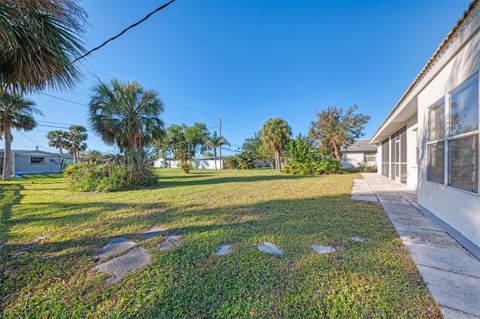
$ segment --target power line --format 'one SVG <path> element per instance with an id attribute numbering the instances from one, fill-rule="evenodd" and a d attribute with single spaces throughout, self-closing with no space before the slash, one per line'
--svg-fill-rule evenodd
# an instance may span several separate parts
<path id="1" fill-rule="evenodd" d="M 30 138 L 25 134 L 21 131 L 17 131 L 21 134 L 28 140 L 37 146 L 44 149 L 45 150 L 46 150 L 50 152 L 52 150 L 43 146 L 37 142 Z"/>
<path id="2" fill-rule="evenodd" d="M 87 105 L 71 100 L 63 98 L 49 94 L 42 92 L 40 92 L 40 94 L 53 98 L 67 102 L 84 107 L 88 107 Z"/>
<path id="3" fill-rule="evenodd" d="M 103 43 L 96 47 L 90 50 L 84 54 L 76 58 L 72 63 L 72 64 L 78 61 L 79 60 L 84 58 L 89 55 L 93 52 L 101 48 L 110 42 L 118 38 L 124 34 L 129 30 L 137 26 L 142 23 L 148 19 L 153 15 L 159 11 L 165 8 L 175 1 L 176 0 L 171 0 L 166 3 L 158 7 L 146 15 L 145 17 L 124 29 L 121 32 L 105 41 Z"/>

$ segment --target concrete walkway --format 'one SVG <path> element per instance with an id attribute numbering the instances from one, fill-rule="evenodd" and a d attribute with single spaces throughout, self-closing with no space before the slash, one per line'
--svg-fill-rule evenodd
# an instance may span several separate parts
<path id="1" fill-rule="evenodd" d="M 434 299 L 439 306 L 445 318 L 460 319 L 480 318 L 480 261 L 467 251 L 441 228 L 421 212 L 416 201 L 416 192 L 399 183 L 377 174 L 371 173 L 362 174 L 365 181 L 378 199 L 409 252 Z M 353 192 L 352 199 L 356 199 Z"/>

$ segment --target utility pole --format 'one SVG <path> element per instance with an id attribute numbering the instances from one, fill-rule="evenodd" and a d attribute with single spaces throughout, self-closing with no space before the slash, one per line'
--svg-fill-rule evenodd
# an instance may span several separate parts
<path id="1" fill-rule="evenodd" d="M 223 169 L 222 152 L 222 145 L 220 145 L 220 153 L 219 151 L 220 159 L 220 169 Z M 222 121 L 220 117 L 219 122 L 219 136 L 222 136 Z"/>

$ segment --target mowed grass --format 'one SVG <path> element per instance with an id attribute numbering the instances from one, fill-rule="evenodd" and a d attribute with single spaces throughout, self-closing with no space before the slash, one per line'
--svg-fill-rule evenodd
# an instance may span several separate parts
<path id="1" fill-rule="evenodd" d="M 5 318 L 367 318 L 440 318 L 439 312 L 404 247 L 378 205 L 349 200 L 353 178 L 362 178 L 353 174 L 318 177 L 299 177 L 279 174 L 266 170 L 238 171 L 197 171 L 187 176 L 177 170 L 159 170 L 161 187 L 113 193 L 72 193 L 59 175 L 35 176 L 0 184 L 1 196 L 1 269 L 0 308 Z M 152 255 L 152 264 L 131 274 L 120 283 L 106 286 L 101 282 L 108 276 L 91 270 L 95 264 L 92 257 L 102 246 L 117 236 L 127 237 L 154 225 L 161 225 L 183 235 L 184 244 L 169 251 L 160 251 L 157 247 L 164 238 L 158 237 L 136 242 Z M 319 256 L 309 247 L 313 244 L 328 244 L 343 245 L 344 252 Z M 286 251 L 283 256 L 265 255 L 255 247 L 265 241 L 272 242 Z M 230 256 L 216 257 L 214 253 L 218 246 L 226 243 L 236 245 Z M 368 238 L 364 245 L 349 239 L 355 235 Z M 44 240 L 35 242 L 39 236 L 49 236 Z"/>

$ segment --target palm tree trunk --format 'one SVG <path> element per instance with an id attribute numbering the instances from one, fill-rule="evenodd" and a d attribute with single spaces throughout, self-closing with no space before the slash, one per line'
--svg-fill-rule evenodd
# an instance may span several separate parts
<path id="1" fill-rule="evenodd" d="M 215 170 L 217 170 L 217 166 L 216 157 L 217 159 L 216 147 L 213 148 L 214 152 L 214 164 Z"/>
<path id="2" fill-rule="evenodd" d="M 60 168 L 60 172 L 64 171 L 63 170 L 64 161 L 64 157 L 62 147 L 59 147 L 60 157 L 61 157 Z"/>
<path id="3" fill-rule="evenodd" d="M 278 170 L 280 173 L 282 166 L 281 157 L 281 153 L 279 149 L 278 152 Z"/>
<path id="4" fill-rule="evenodd" d="M 4 128 L 5 147 L 4 152 L 3 173 L 3 180 L 10 180 L 11 172 L 11 126 L 7 124 Z"/>
<path id="5" fill-rule="evenodd" d="M 280 170 L 280 155 L 278 149 L 275 149 L 275 155 L 276 167 L 276 171 L 279 172 Z"/>

